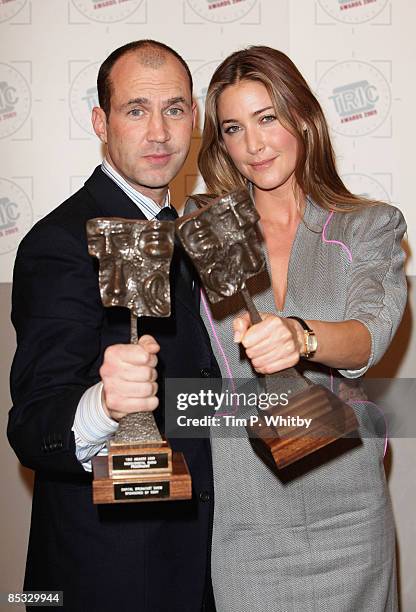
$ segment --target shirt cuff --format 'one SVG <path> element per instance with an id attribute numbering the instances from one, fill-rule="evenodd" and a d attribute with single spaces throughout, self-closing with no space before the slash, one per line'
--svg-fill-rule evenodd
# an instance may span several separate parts
<path id="1" fill-rule="evenodd" d="M 86 446 L 105 443 L 115 432 L 118 427 L 118 422 L 112 419 L 105 413 L 101 399 L 103 384 L 104 383 L 100 382 L 85 391 L 79 402 L 75 416 L 73 427 L 75 438 L 76 446 Z"/>

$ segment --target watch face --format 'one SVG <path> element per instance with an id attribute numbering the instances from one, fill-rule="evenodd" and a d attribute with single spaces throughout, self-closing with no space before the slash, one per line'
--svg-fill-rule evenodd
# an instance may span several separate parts
<path id="1" fill-rule="evenodd" d="M 306 344 L 308 353 L 311 354 L 315 352 L 317 348 L 317 339 L 315 333 L 312 331 L 307 334 Z"/>

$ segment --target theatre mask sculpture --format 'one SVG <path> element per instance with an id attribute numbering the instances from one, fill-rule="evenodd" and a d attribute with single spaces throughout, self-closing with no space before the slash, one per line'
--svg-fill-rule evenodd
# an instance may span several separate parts
<path id="1" fill-rule="evenodd" d="M 117 306 L 129 308 L 135 316 L 149 316 L 166 317 L 170 315 L 170 294 L 169 271 L 174 245 L 174 224 L 169 221 L 150 220 L 151 221 L 116 218 L 99 218 L 88 221 L 87 226 L 89 253 L 99 259 L 99 283 L 103 306 Z"/>
<path id="2" fill-rule="evenodd" d="M 261 272 L 265 265 L 264 257 L 256 227 L 259 217 L 251 197 L 247 190 L 243 189 L 214 200 L 198 210 L 176 221 L 177 233 L 183 246 L 197 269 L 206 290 L 209 300 L 213 303 L 218 302 L 241 291 L 249 278 Z"/>

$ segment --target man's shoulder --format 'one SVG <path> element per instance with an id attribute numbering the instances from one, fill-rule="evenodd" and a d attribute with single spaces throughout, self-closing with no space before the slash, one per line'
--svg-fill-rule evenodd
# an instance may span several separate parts
<path id="1" fill-rule="evenodd" d="M 51 240 L 66 235 L 78 241 L 85 241 L 86 238 L 85 231 L 86 222 L 90 219 L 100 215 L 100 210 L 97 203 L 86 186 L 84 185 L 76 192 L 47 214 L 35 224 L 22 240 L 21 244 L 21 248 L 38 241 Z"/>

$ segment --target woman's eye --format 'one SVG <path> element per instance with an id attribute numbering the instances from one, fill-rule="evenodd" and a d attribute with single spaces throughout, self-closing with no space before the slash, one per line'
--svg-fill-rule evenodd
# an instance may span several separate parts
<path id="1" fill-rule="evenodd" d="M 268 115 L 261 117 L 260 121 L 263 123 L 269 123 L 274 121 L 278 118 L 274 115 Z"/>
<path id="2" fill-rule="evenodd" d="M 237 125 L 232 125 L 226 128 L 225 127 L 224 133 L 227 134 L 231 134 L 235 133 L 239 131 L 239 126 Z"/>

